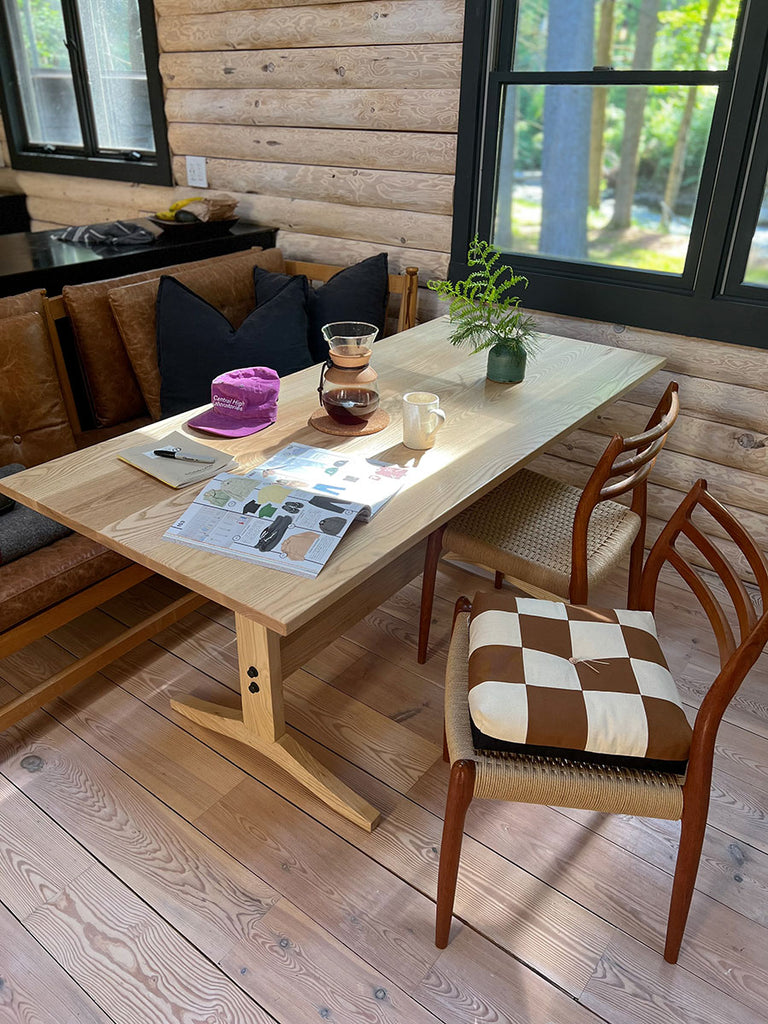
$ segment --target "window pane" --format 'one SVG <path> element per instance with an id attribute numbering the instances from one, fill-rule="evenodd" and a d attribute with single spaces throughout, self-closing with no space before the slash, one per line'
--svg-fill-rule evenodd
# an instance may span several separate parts
<path id="1" fill-rule="evenodd" d="M 744 279 L 744 283 L 768 286 L 768 179 L 767 179 L 750 250 Z"/>
<path id="2" fill-rule="evenodd" d="M 596 66 L 611 66 L 618 70 L 721 70 L 727 67 L 739 6 L 738 0 L 519 0 L 513 67 L 515 71 L 584 71 Z M 557 33 L 550 31 L 551 26 L 557 26 Z"/>
<path id="3" fill-rule="evenodd" d="M 82 146 L 82 139 L 68 54 L 64 43 L 65 33 L 60 0 L 5 0 L 6 8 L 16 62 L 24 118 L 28 142 L 35 144 Z"/>
<path id="4" fill-rule="evenodd" d="M 79 8 L 99 149 L 155 151 L 138 5 L 137 0 L 81 0 Z"/>
<path id="5" fill-rule="evenodd" d="M 715 87 L 615 87 L 518 85 L 506 87 L 496 180 L 493 240 L 502 250 L 639 269 L 681 274 L 684 268 L 692 220 L 717 91 Z"/>

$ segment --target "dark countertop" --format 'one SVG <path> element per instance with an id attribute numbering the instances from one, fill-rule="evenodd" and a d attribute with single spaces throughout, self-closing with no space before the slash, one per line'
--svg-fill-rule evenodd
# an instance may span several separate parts
<path id="1" fill-rule="evenodd" d="M 45 288 L 49 296 L 60 294 L 63 286 L 105 279 L 247 249 L 259 245 L 265 248 L 274 246 L 276 229 L 239 220 L 227 233 L 214 237 L 188 237 L 178 230 L 161 232 L 152 244 L 127 247 L 89 247 L 78 243 L 62 242 L 56 237 L 64 229 L 0 235 L 0 296 L 10 295 L 36 288 Z M 153 229 L 151 223 L 141 218 L 130 218 L 131 222 Z"/>

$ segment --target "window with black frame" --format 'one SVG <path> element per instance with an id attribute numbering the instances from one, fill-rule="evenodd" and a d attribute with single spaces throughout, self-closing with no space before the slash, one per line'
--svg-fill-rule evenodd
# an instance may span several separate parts
<path id="1" fill-rule="evenodd" d="M 515 269 L 531 278 L 526 303 L 531 307 L 767 347 L 766 308 L 768 301 L 768 127 L 765 122 L 768 3 L 725 0 L 483 0 L 467 7 L 452 272 L 460 276 L 465 245 L 475 231 L 501 248 Z"/>
<path id="2" fill-rule="evenodd" d="M 153 4 L 144 0 L 0 0 L 0 42 L 4 66 L 12 71 L 2 79 L 2 106 L 12 163 L 16 168 L 167 184 L 171 182 L 157 53 Z"/>

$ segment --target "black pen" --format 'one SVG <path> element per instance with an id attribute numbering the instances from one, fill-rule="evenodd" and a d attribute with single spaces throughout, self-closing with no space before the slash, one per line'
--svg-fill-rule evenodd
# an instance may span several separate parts
<path id="1" fill-rule="evenodd" d="M 184 461 L 205 464 L 211 464 L 215 462 L 215 457 L 200 456 L 169 448 L 154 449 L 154 455 L 165 458 L 169 458 Z"/>

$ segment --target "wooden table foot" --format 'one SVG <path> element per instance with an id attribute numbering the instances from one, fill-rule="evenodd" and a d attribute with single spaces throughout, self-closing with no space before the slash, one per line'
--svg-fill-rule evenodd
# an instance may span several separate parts
<path id="1" fill-rule="evenodd" d="M 365 830 L 372 831 L 381 820 L 378 810 L 347 786 L 287 732 L 275 739 L 265 738 L 246 725 L 239 710 L 190 697 L 183 700 L 171 700 L 171 708 L 197 724 L 244 743 L 271 759 L 337 812 Z"/>

